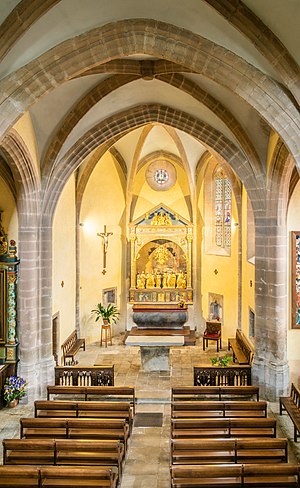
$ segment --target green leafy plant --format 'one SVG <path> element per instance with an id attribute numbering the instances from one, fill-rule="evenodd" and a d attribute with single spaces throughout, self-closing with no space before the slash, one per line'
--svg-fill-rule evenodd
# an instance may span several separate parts
<path id="1" fill-rule="evenodd" d="M 225 354 L 225 356 L 223 357 L 215 357 L 211 358 L 211 362 L 213 366 L 228 366 L 231 362 L 232 364 L 232 357 Z"/>
<path id="2" fill-rule="evenodd" d="M 100 303 L 99 303 L 95 306 L 97 307 L 90 312 L 94 313 L 96 316 L 96 322 L 101 318 L 109 323 L 116 323 L 119 318 L 119 312 L 116 306 L 111 304 L 110 304 L 106 307 L 105 307 Z"/>

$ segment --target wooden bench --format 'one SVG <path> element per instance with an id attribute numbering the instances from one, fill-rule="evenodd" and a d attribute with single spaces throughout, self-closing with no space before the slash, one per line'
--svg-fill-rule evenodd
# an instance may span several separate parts
<path id="1" fill-rule="evenodd" d="M 210 465 L 189 465 L 171 466 L 171 488 L 188 488 L 192 487 L 210 488 L 213 486 L 236 488 L 246 487 L 251 488 L 263 488 L 267 487 L 272 488 L 278 487 L 287 488 L 297 488 L 300 486 L 299 477 L 299 464 L 272 464 L 268 465 L 258 464 L 238 464 L 232 465 L 228 464 L 218 465 L 214 464 Z"/>
<path id="2" fill-rule="evenodd" d="M 123 401 L 130 402 L 133 409 L 133 413 L 135 413 L 135 408 L 136 402 L 135 391 L 134 387 L 128 386 L 89 386 L 85 387 L 77 386 L 64 386 L 55 385 L 51 386 L 47 386 L 47 400 L 50 400 L 52 395 L 62 395 L 65 397 L 71 396 L 72 399 L 78 396 L 83 397 L 83 400 L 87 401 L 91 398 L 104 400 L 107 401 Z"/>
<path id="3" fill-rule="evenodd" d="M 125 453 L 123 444 L 119 441 L 97 440 L 74 440 L 69 439 L 65 440 L 25 439 L 5 439 L 3 442 L 3 464 L 8 465 L 75 465 L 100 465 L 109 468 L 115 467 L 120 477 L 122 470 L 122 464 Z"/>
<path id="4" fill-rule="evenodd" d="M 68 361 L 72 363 L 70 364 L 75 364 L 75 362 L 74 358 L 78 351 L 81 349 L 85 350 L 85 339 L 79 339 L 77 335 L 77 331 L 75 329 L 63 343 L 61 347 L 63 355 L 64 365 L 66 365 Z"/>
<path id="5" fill-rule="evenodd" d="M 244 398 L 248 399 L 252 397 L 256 398 L 257 402 L 259 399 L 259 387 L 253 386 L 239 386 L 235 387 L 229 386 L 220 386 L 216 387 L 212 386 L 190 386 L 186 387 L 173 387 L 171 391 L 171 398 L 172 402 L 179 400 L 186 401 L 192 401 L 204 399 L 208 397 L 212 397 L 220 401 L 226 399 L 239 398 Z"/>
<path id="6" fill-rule="evenodd" d="M 112 470 L 102 467 L 78 467 L 52 466 L 46 467 L 30 466 L 8 466 L 0 465 L 0 487 L 9 488 L 45 488 L 55 488 L 68 487 L 73 488 L 77 487 L 92 488 L 116 488 L 117 484 L 117 476 Z"/>
<path id="7" fill-rule="evenodd" d="M 228 350 L 232 349 L 233 355 L 233 362 L 237 361 L 241 365 L 251 365 L 253 360 L 254 354 L 253 349 L 246 336 L 237 328 L 235 338 L 228 338 Z"/>
<path id="8" fill-rule="evenodd" d="M 290 417 L 293 423 L 294 427 L 294 442 L 297 442 L 297 440 L 300 435 L 300 392 L 292 382 L 291 387 L 291 392 L 289 397 L 280 397 L 279 401 L 280 409 L 280 415 L 282 415 L 283 411 L 286 411 Z"/>
<path id="9" fill-rule="evenodd" d="M 206 439 L 204 444 L 203 439 L 173 439 L 171 442 L 171 464 L 204 464 L 237 463 L 288 463 L 288 441 L 286 438 L 246 439 L 237 439 L 231 438 L 229 439 Z"/>
<path id="10" fill-rule="evenodd" d="M 129 428 L 128 424 L 125 420 L 113 419 L 94 419 L 86 418 L 82 419 L 72 418 L 66 418 L 62 419 L 56 418 L 20 418 L 20 438 L 35 439 L 71 439 L 118 440 L 124 443 L 125 449 L 127 448 L 127 442 L 129 434 Z"/>
<path id="11" fill-rule="evenodd" d="M 95 418 L 124 419 L 128 422 L 131 431 L 133 420 L 133 410 L 132 405 L 128 402 L 97 402 L 83 401 L 79 402 L 69 401 L 47 400 L 38 400 L 34 402 L 34 414 L 35 418 L 46 418 L 44 417 L 61 418 L 69 417 L 80 418 L 84 417 Z"/>
<path id="12" fill-rule="evenodd" d="M 229 418 L 225 419 L 207 418 L 209 419 L 171 419 L 171 426 L 172 438 L 216 438 L 239 437 L 276 437 L 276 420 L 273 418 L 259 418 L 233 419 Z"/>
<path id="13" fill-rule="evenodd" d="M 212 402 L 199 401 L 187 402 L 180 402 L 179 401 L 171 403 L 171 414 L 172 418 L 199 418 L 218 417 L 216 418 L 228 417 L 232 418 L 236 417 L 240 418 L 267 417 L 267 402 L 263 401 L 259 401 L 255 402 L 251 401 L 242 401 L 238 402 L 234 401 L 230 402 L 218 402 L 220 401 Z"/>

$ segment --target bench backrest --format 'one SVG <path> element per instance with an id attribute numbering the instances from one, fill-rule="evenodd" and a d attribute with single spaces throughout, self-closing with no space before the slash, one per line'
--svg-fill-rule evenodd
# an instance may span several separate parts
<path id="1" fill-rule="evenodd" d="M 298 408 L 300 408 L 300 393 L 298 389 L 297 388 L 293 382 L 291 385 L 291 393 L 290 395 L 293 401 Z"/>
<path id="2" fill-rule="evenodd" d="M 173 387 L 171 392 L 171 396 L 172 402 L 179 400 L 185 400 L 183 401 L 194 400 L 200 400 L 206 397 L 214 397 L 221 400 L 227 397 L 244 397 L 249 398 L 255 396 L 257 401 L 259 398 L 259 387 L 255 386 L 189 386 L 187 387 Z"/>
<path id="3" fill-rule="evenodd" d="M 248 364 L 252 364 L 254 353 L 253 349 L 248 340 L 241 330 L 237 329 L 236 332 L 236 340 L 240 348 L 247 359 L 248 363 Z"/>
<path id="4" fill-rule="evenodd" d="M 63 343 L 61 347 L 64 355 L 68 353 L 70 349 L 77 340 L 77 332 L 75 329 L 67 338 Z"/>
<path id="5" fill-rule="evenodd" d="M 299 486 L 299 465 L 295 464 L 272 464 L 268 465 L 262 464 L 243 464 L 229 465 L 223 464 L 223 465 L 171 466 L 171 487 L 179 486 L 182 487 L 197 486 L 197 478 L 199 481 L 199 486 L 203 486 L 205 477 L 208 483 L 204 486 L 210 486 L 210 481 L 213 486 L 233 486 L 240 487 L 244 486 L 269 487 L 273 487 L 276 479 L 276 487 L 280 486 L 284 488 Z"/>
<path id="6" fill-rule="evenodd" d="M 210 417 L 214 416 L 219 417 L 267 417 L 267 402 L 263 401 L 254 402 L 252 401 L 234 401 L 224 402 L 220 401 L 210 402 L 203 401 L 183 402 L 178 401 L 176 402 L 172 402 L 171 407 L 171 413 L 173 417 L 182 417 L 180 418 L 191 416 L 194 418 L 198 416 L 204 418 L 205 416 Z"/>
<path id="7" fill-rule="evenodd" d="M 106 418 L 113 418 L 117 415 L 128 420 L 130 420 L 132 416 L 132 405 L 128 402 L 92 402 L 83 401 L 79 402 L 71 401 L 41 400 L 34 401 L 35 417 L 50 417 L 52 416 L 56 418 L 61 417 L 80 417 L 85 416 L 94 417 L 94 416 L 98 417 L 102 415 Z"/>
<path id="8" fill-rule="evenodd" d="M 99 397 L 103 400 L 108 401 L 115 401 L 119 400 L 129 402 L 132 406 L 134 412 L 135 410 L 136 399 L 135 394 L 135 388 L 130 386 L 119 387 L 117 386 L 88 386 L 84 387 L 78 386 L 68 386 L 52 385 L 47 387 L 47 400 L 50 400 L 51 395 L 70 395 L 74 398 L 74 395 L 79 395 L 83 396 L 83 400 L 87 400 L 92 397 Z"/>
<path id="9" fill-rule="evenodd" d="M 288 440 L 285 438 L 275 438 L 255 439 L 257 438 L 241 439 L 229 438 L 227 439 L 206 439 L 204 443 L 202 439 L 173 439 L 171 442 L 171 463 L 180 464 L 198 464 L 227 463 L 231 462 L 235 463 L 242 462 L 252 463 L 257 459 L 274 462 L 288 462 Z"/>
<path id="10" fill-rule="evenodd" d="M 276 419 L 272 418 L 252 418 L 236 419 L 226 418 L 190 419 L 186 419 L 171 419 L 172 433 L 172 437 L 176 438 L 185 437 L 196 438 L 207 437 L 207 436 L 216 438 L 221 437 L 246 437 L 276 437 Z"/>

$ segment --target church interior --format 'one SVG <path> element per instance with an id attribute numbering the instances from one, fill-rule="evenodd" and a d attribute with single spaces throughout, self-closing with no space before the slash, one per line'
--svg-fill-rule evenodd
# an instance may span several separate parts
<path id="1" fill-rule="evenodd" d="M 163 0 L 110 0 L 0 0 L 0 367 L 26 379 L 27 393 L 24 411 L 30 415 L 34 399 L 45 398 L 46 386 L 54 384 L 54 367 L 114 365 L 115 385 L 134 384 L 142 412 L 159 412 L 170 416 L 170 391 L 173 386 L 193 386 L 193 366 L 208 364 L 214 356 L 235 355 L 234 346 L 227 351 L 228 340 L 242 336 L 246 344 L 253 385 L 258 385 L 262 399 L 275 404 L 281 396 L 288 395 L 292 383 L 300 387 L 300 216 L 300 122 L 299 111 L 300 87 L 300 4 L 298 0 Z M 170 486 L 169 467 L 160 476 L 145 472 L 146 478 L 123 477 L 122 488 Z M 74 336 L 82 345 L 68 363 L 63 347 Z M 116 310 L 111 324 L 95 313 L 99 305 Z M 211 324 L 222 338 L 202 339 Z M 5 424 L 10 417 L 4 407 L 0 412 Z M 160 437 L 161 449 L 165 451 L 168 437 Z"/>

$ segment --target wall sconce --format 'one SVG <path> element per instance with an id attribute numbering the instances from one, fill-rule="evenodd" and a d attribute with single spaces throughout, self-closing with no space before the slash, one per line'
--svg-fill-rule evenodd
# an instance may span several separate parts
<path id="1" fill-rule="evenodd" d="M 218 274 L 218 270 L 216 268 L 214 271 L 215 276 L 216 275 Z"/>

